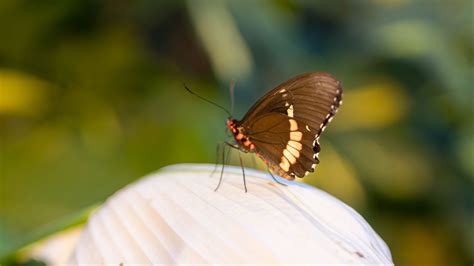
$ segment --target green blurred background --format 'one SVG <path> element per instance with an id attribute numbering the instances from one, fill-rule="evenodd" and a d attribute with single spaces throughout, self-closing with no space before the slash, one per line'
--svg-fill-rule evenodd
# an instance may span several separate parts
<path id="1" fill-rule="evenodd" d="M 152 1 L 106 1 L 74 0 L 66 1 L 2 0 L 0 4 L 0 132 L 1 136 L 0 231 L 0 251 L 21 240 L 43 225 L 103 200 L 119 188 L 148 173 L 168 164 L 187 162 L 214 163 L 216 143 L 225 139 L 225 113 L 185 92 L 183 82 L 199 93 L 225 106 L 229 106 L 228 82 L 236 79 L 236 118 L 240 118 L 251 105 L 268 90 L 294 75 L 315 70 L 330 72 L 344 83 L 344 105 L 321 139 L 321 162 L 316 172 L 303 180 L 333 194 L 358 210 L 390 246 L 395 263 L 399 265 L 470 265 L 473 261 L 474 234 L 473 223 L 474 140 L 473 111 L 473 1 L 453 1 L 374 0 L 370 1 L 249 1 Z"/>

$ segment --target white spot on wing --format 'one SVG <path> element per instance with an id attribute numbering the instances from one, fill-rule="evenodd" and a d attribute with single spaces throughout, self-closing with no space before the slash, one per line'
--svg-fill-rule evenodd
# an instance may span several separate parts
<path id="1" fill-rule="evenodd" d="M 295 148 L 287 144 L 286 149 L 287 150 L 296 158 L 299 158 L 300 155 L 299 150 L 298 150 Z"/>
<path id="2" fill-rule="evenodd" d="M 279 164 L 280 168 L 281 168 L 285 171 L 288 171 L 290 166 L 289 162 L 283 155 L 281 158 L 281 163 Z"/>
<path id="3" fill-rule="evenodd" d="M 288 109 L 287 108 L 287 113 L 289 117 L 294 117 L 294 112 L 293 105 L 290 105 Z"/>
<path id="4" fill-rule="evenodd" d="M 286 158 L 290 163 L 290 164 L 294 164 L 296 161 L 296 159 L 286 148 L 283 152 L 283 153 Z"/>
<path id="5" fill-rule="evenodd" d="M 297 122 L 293 119 L 289 119 L 290 125 L 290 131 L 296 131 L 298 128 Z"/>
<path id="6" fill-rule="evenodd" d="M 302 150 L 302 144 L 296 141 L 290 140 L 289 140 L 287 145 L 289 145 L 298 150 Z"/>
<path id="7" fill-rule="evenodd" d="M 306 129 L 307 131 L 311 131 L 308 125 L 306 125 Z"/>
<path id="8" fill-rule="evenodd" d="M 290 132 L 290 139 L 294 141 L 299 141 L 301 140 L 303 135 L 302 132 L 298 131 L 294 131 L 296 132 Z"/>

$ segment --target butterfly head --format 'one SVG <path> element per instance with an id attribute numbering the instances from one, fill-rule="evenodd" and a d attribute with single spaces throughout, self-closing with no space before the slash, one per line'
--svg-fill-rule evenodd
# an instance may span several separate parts
<path id="1" fill-rule="evenodd" d="M 236 120 L 231 117 L 229 117 L 226 122 L 227 128 L 235 135 L 237 132 L 236 124 Z"/>

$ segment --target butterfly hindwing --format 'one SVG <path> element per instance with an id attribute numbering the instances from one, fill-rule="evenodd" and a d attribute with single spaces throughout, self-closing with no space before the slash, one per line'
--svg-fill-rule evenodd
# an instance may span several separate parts
<path id="1" fill-rule="evenodd" d="M 280 168 L 293 179 L 296 176 L 304 176 L 306 172 L 311 171 L 313 165 L 317 163 L 318 159 L 314 157 L 313 144 L 314 136 L 311 134 L 305 134 L 297 124 L 302 124 L 293 119 L 289 119 L 286 115 L 274 112 L 258 117 L 250 127 L 248 133 L 250 141 L 256 146 L 256 152 L 262 156 L 267 161 Z"/>

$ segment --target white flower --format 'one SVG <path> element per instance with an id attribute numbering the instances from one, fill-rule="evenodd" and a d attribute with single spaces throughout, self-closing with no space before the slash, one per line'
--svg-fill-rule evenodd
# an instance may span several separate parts
<path id="1" fill-rule="evenodd" d="M 111 197 L 88 221 L 69 259 L 69 264 L 186 264 L 295 264 L 299 263 L 343 265 L 392 265 L 390 251 L 383 241 L 359 214 L 345 204 L 326 193 L 302 183 L 284 181 L 288 186 L 275 183 L 267 173 L 246 169 L 248 193 L 244 192 L 241 168 L 226 166 L 223 184 L 218 191 L 214 192 L 219 176 L 219 170 L 210 178 L 214 165 L 175 165 L 164 169 L 124 188 Z"/>

